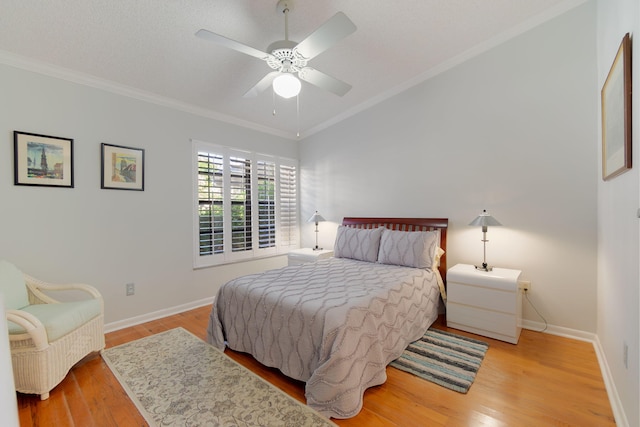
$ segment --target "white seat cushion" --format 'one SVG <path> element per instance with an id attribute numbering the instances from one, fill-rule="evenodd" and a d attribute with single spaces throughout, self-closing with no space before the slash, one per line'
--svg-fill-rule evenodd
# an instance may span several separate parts
<path id="1" fill-rule="evenodd" d="M 19 309 L 33 315 L 41 321 L 45 327 L 47 333 L 48 341 L 52 342 L 66 335 L 97 316 L 101 313 L 101 305 L 99 299 L 92 299 L 74 302 L 68 302 L 53 304 L 40 304 L 28 305 Z M 23 328 L 13 322 L 9 322 L 9 334 L 18 334 L 27 332 Z"/>

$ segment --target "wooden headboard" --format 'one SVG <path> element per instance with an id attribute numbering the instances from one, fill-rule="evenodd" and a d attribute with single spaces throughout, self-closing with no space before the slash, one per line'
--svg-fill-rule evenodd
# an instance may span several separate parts
<path id="1" fill-rule="evenodd" d="M 447 238 L 448 218 L 377 218 L 355 217 L 344 217 L 341 225 L 369 229 L 383 226 L 392 230 L 411 231 L 425 231 L 440 230 L 440 246 L 445 252 L 440 259 L 439 271 L 443 279 L 446 280 L 447 264 L 446 265 Z"/>

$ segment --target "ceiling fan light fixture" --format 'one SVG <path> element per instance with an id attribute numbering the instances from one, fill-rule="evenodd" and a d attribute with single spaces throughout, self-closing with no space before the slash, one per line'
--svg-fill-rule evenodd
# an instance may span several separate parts
<path id="1" fill-rule="evenodd" d="M 301 83 L 299 79 L 293 75 L 289 73 L 284 73 L 277 77 L 273 81 L 273 89 L 276 94 L 282 97 L 287 99 L 298 95 L 301 89 Z"/>

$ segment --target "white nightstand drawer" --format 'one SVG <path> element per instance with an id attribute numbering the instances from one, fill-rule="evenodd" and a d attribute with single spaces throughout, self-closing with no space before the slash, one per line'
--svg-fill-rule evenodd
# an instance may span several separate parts
<path id="1" fill-rule="evenodd" d="M 513 284 L 517 282 L 521 272 L 520 270 L 515 270 L 495 267 L 490 271 L 477 270 L 474 265 L 458 264 L 447 271 L 447 281 L 453 281 L 454 282 L 508 291 L 514 291 Z"/>
<path id="2" fill-rule="evenodd" d="M 482 307 L 486 309 L 505 313 L 516 314 L 517 310 L 517 289 L 509 291 L 493 289 L 485 287 L 462 284 L 449 281 L 447 289 L 448 300 L 465 305 Z"/>
<path id="3" fill-rule="evenodd" d="M 507 336 L 513 338 L 517 327 L 517 319 L 512 315 L 506 313 L 494 312 L 475 307 L 465 306 L 449 302 L 447 306 L 447 314 L 451 316 L 452 321 L 462 328 L 471 327 L 480 332 L 475 332 L 482 335 L 494 337 L 492 334 L 497 334 L 503 337 Z"/>

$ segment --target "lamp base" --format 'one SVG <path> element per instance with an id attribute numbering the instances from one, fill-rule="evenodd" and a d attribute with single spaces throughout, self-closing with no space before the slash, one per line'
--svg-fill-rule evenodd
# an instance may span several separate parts
<path id="1" fill-rule="evenodd" d="M 319 247 L 316 245 L 313 249 L 313 251 L 322 250 L 324 249 L 320 247 Z"/>
<path id="2" fill-rule="evenodd" d="M 483 271 L 487 271 L 488 272 L 493 270 L 493 268 L 492 266 L 488 266 L 487 263 L 483 263 L 482 265 L 476 265 L 475 268 L 477 270 Z"/>

